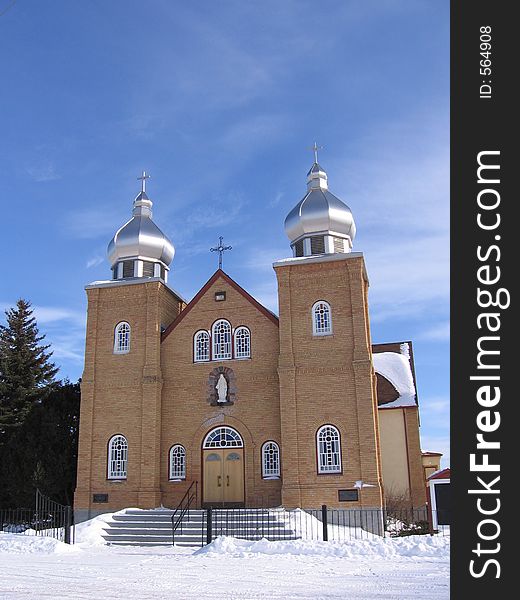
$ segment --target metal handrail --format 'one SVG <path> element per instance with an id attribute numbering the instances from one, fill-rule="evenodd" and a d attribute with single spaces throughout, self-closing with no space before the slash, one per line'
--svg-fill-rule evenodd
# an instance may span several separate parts
<path id="1" fill-rule="evenodd" d="M 175 545 L 175 533 L 180 524 L 182 535 L 182 523 L 185 515 L 189 512 L 192 503 L 195 499 L 195 506 L 197 505 L 198 491 L 198 481 L 193 481 L 176 508 L 171 518 L 172 524 L 172 545 Z M 195 487 L 195 492 L 191 492 L 194 485 Z M 180 513 L 175 520 L 176 515 L 180 510 Z M 182 505 L 186 502 L 185 506 Z"/>

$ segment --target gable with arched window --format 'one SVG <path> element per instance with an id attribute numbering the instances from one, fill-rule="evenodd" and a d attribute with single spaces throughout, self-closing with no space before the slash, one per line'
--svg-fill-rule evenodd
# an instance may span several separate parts
<path id="1" fill-rule="evenodd" d="M 331 308 L 329 303 L 321 299 L 312 306 L 312 313 L 313 335 L 317 336 L 330 335 L 332 334 L 332 321 Z"/>
<path id="2" fill-rule="evenodd" d="M 125 437 L 121 434 L 117 434 L 110 439 L 108 445 L 108 479 L 127 479 L 128 450 L 128 443 Z"/>
<path id="3" fill-rule="evenodd" d="M 232 335 L 230 323 L 224 319 L 220 319 L 213 324 L 212 331 L 212 352 L 214 360 L 223 360 L 232 358 Z"/>
<path id="4" fill-rule="evenodd" d="M 122 354 L 130 352 L 130 331 L 131 333 L 130 325 L 126 322 L 121 322 L 116 325 L 114 336 L 114 353 L 118 354 Z"/>
<path id="5" fill-rule="evenodd" d="M 210 360 L 210 336 L 207 331 L 201 330 L 196 333 L 194 337 L 194 362 L 206 362 Z"/>
<path id="6" fill-rule="evenodd" d="M 244 326 L 236 328 L 234 335 L 234 357 L 238 359 L 243 358 L 250 358 L 251 354 L 251 347 L 250 332 L 248 328 Z"/>
<path id="7" fill-rule="evenodd" d="M 186 479 L 186 452 L 185 448 L 181 445 L 178 444 L 171 447 L 169 454 L 169 479 L 173 480 Z"/>
<path id="8" fill-rule="evenodd" d="M 280 453 L 278 444 L 273 441 L 268 441 L 263 444 L 262 449 L 262 478 L 280 478 Z"/>
<path id="9" fill-rule="evenodd" d="M 341 452 L 341 443 L 339 430 L 334 425 L 324 425 L 317 431 L 316 438 L 318 465 L 318 474 L 333 473 L 342 473 Z"/>

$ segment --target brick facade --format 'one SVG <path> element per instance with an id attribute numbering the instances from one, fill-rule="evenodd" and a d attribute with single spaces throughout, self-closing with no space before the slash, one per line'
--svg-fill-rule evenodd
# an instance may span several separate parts
<path id="1" fill-rule="evenodd" d="M 368 283 L 362 254 L 355 253 L 276 262 L 280 312 L 279 319 L 260 305 L 222 271 L 218 271 L 188 305 L 158 279 L 105 282 L 87 286 L 88 306 L 85 365 L 82 382 L 78 476 L 75 504 L 78 520 L 126 507 L 176 506 L 193 480 L 198 482 L 200 499 L 204 477 L 202 441 L 214 427 L 225 425 L 236 429 L 243 441 L 244 504 L 250 506 L 316 507 L 324 503 L 341 508 L 382 507 L 383 493 L 376 384 L 372 361 L 367 299 Z M 210 332 L 213 324 L 224 317 L 234 329 L 246 325 L 251 333 L 251 358 L 203 362 L 194 362 L 194 334 L 201 329 Z M 340 433 L 342 455 L 341 474 L 317 474 L 316 432 L 324 424 L 334 425 Z M 122 433 L 128 441 L 128 478 L 111 481 L 107 476 L 107 449 L 111 436 Z M 310 309 L 317 300 L 327 300 L 332 310 L 332 335 L 314 336 Z M 281 478 L 262 478 L 261 448 L 266 441 L 274 441 L 280 446 Z M 169 481 L 169 449 L 179 443 L 186 449 L 186 480 Z M 130 351 L 126 354 L 114 354 L 114 329 L 123 320 L 131 326 Z M 353 489 L 359 480 L 371 486 L 360 489 L 358 502 L 339 502 L 338 490 Z M 406 416 L 411 448 L 419 449 L 418 420 L 410 413 Z M 221 372 L 228 383 L 227 402 L 219 405 L 213 390 Z M 419 464 L 411 467 L 412 481 L 423 477 L 419 450 Z M 216 293 L 225 292 L 225 300 L 217 302 Z"/>
<path id="2" fill-rule="evenodd" d="M 275 264 L 278 281 L 280 316 L 280 353 L 279 357 L 280 399 L 284 469 L 282 499 L 284 506 L 316 506 L 323 503 L 347 508 L 378 507 L 382 506 L 382 492 L 377 434 L 377 406 L 371 357 L 371 341 L 366 309 L 368 284 L 362 255 L 358 254 L 333 255 L 333 259 L 311 259 Z M 342 472 L 338 474 L 317 474 L 316 432 L 320 426 L 328 423 L 340 430 L 342 451 Z M 313 336 L 311 308 L 319 299 L 328 302 L 332 313 L 332 335 Z M 373 486 L 361 489 L 357 503 L 339 503 L 338 489 L 353 489 L 357 480 Z"/>

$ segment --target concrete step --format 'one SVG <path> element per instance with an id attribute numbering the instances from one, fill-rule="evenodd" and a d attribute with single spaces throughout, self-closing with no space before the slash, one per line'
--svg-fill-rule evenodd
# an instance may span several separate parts
<path id="1" fill-rule="evenodd" d="M 107 534 L 103 536 L 106 541 L 110 543 L 117 542 L 138 542 L 138 541 L 159 543 L 167 545 L 172 545 L 172 535 L 153 535 L 149 534 L 143 535 L 129 534 L 127 535 L 123 534 L 121 535 Z"/>
<path id="2" fill-rule="evenodd" d="M 106 524 L 104 538 L 109 545 L 155 546 L 170 546 L 172 542 L 172 525 L 171 518 L 175 511 L 166 509 L 147 510 L 129 509 L 122 513 L 113 516 L 111 521 Z M 282 517 L 283 512 L 273 509 L 253 510 L 213 509 L 213 537 L 226 534 L 239 538 L 251 540 L 258 540 L 264 537 L 270 540 L 278 540 L 299 539 Z M 175 532 L 175 545 L 182 546 L 200 547 L 206 539 L 206 511 L 194 509 L 184 516 L 182 523 Z"/>

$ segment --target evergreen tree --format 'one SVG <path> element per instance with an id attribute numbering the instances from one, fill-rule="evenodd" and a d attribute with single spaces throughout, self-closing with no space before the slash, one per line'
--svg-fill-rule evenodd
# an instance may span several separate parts
<path id="1" fill-rule="evenodd" d="M 36 488 L 54 500 L 63 504 L 72 505 L 76 479 L 77 455 L 79 422 L 80 385 L 63 382 L 65 384 L 56 386 L 42 398 L 41 402 L 34 403 L 23 424 L 11 431 L 8 441 L 3 450 L 0 465 L 0 507 L 32 507 Z"/>
<path id="2" fill-rule="evenodd" d="M 50 346 L 39 344 L 45 337 L 39 334 L 38 328 L 29 302 L 20 298 L 15 307 L 6 311 L 6 325 L 0 325 L 0 439 L 0 447 L 5 440 L 5 433 L 23 423 L 34 402 L 41 399 L 43 393 L 55 385 L 55 377 L 58 371 L 56 367 L 50 360 L 53 352 L 47 352 Z"/>

